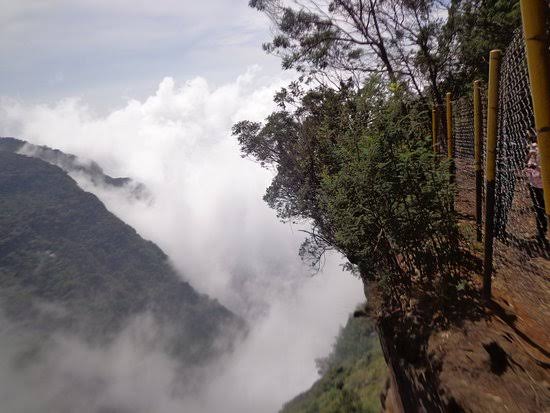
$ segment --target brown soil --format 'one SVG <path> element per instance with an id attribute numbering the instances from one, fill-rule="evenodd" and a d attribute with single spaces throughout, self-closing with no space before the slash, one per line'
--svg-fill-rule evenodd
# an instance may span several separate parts
<path id="1" fill-rule="evenodd" d="M 456 298 L 455 318 L 451 315 L 447 323 L 435 323 L 427 327 L 427 319 L 417 323 L 404 334 L 407 318 L 402 316 L 391 321 L 385 319 L 380 322 L 380 335 L 392 376 L 402 400 L 402 411 L 432 412 L 432 411 L 500 413 L 507 412 L 550 412 L 550 262 L 547 251 L 534 244 L 535 223 L 531 208 L 526 200 L 520 207 L 515 206 L 514 215 L 510 217 L 508 229 L 518 235 L 516 242 L 496 241 L 495 248 L 492 298 L 488 303 L 480 298 L 482 274 L 483 244 L 476 241 L 475 218 L 475 180 L 473 172 L 464 162 L 458 164 L 456 209 L 460 217 L 460 226 L 464 239 L 464 252 L 470 264 L 464 267 L 465 296 Z M 407 347 L 418 349 L 419 358 L 412 361 L 407 353 Z M 424 336 L 419 346 L 414 347 L 412 336 Z M 524 214 L 518 218 L 517 211 Z"/>
<path id="2" fill-rule="evenodd" d="M 429 353 L 440 365 L 439 378 L 445 393 L 455 400 L 464 412 L 550 412 L 550 261 L 539 246 L 528 250 L 521 248 L 521 244 L 495 241 L 495 249 L 492 300 L 481 308 L 485 316 L 477 320 L 466 320 L 463 325 L 432 334 L 429 340 Z M 482 260 L 483 246 L 475 240 L 475 189 L 473 172 L 459 162 L 456 167 L 463 174 L 457 174 L 457 211 L 462 217 L 460 224 L 464 235 L 469 243 L 469 249 L 478 260 Z M 522 209 L 531 216 L 522 219 L 523 228 L 535 229 L 534 217 L 529 206 Z M 481 284 L 480 270 L 473 282 L 479 291 Z M 520 222 L 510 217 L 510 226 Z M 521 234 L 528 241 L 532 234 Z"/>

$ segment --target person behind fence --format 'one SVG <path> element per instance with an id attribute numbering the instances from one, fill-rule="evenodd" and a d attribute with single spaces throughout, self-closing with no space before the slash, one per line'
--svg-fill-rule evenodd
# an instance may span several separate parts
<path id="1" fill-rule="evenodd" d="M 527 166 L 525 171 L 529 179 L 529 190 L 536 215 L 537 239 L 540 242 L 545 246 L 548 246 L 548 240 L 546 239 L 546 235 L 548 224 L 545 209 L 542 180 L 540 165 L 540 155 L 535 134 L 531 132 L 529 134 L 530 141 L 528 148 Z"/>

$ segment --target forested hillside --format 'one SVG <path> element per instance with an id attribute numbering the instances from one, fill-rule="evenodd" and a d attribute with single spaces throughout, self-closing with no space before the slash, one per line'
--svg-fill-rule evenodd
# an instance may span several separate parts
<path id="1" fill-rule="evenodd" d="M 81 190 L 73 180 L 62 170 L 41 160 L 0 150 L 0 286 L 0 306 L 8 319 L 44 337 L 57 330 L 74 333 L 90 342 L 99 344 L 107 342 L 113 337 L 135 316 L 145 313 L 151 314 L 160 327 L 159 332 L 166 331 L 166 350 L 184 363 L 196 363 L 231 347 L 235 339 L 245 331 L 244 322 L 218 303 L 197 292 L 174 271 L 164 253 L 153 243 L 142 238 L 130 227 L 111 214 L 95 196 Z"/>
<path id="2" fill-rule="evenodd" d="M 377 413 L 381 410 L 380 397 L 386 378 L 386 367 L 373 322 L 364 317 L 355 318 L 351 315 L 345 326 L 341 329 L 331 352 L 327 357 L 317 360 L 318 369 L 322 377 L 308 390 L 287 403 L 280 413 L 309 413 L 313 412 L 326 413 L 354 412 L 359 413 Z"/>
<path id="3" fill-rule="evenodd" d="M 73 155 L 45 146 L 41 146 L 32 144 L 23 140 L 10 137 L 0 137 L 0 151 L 4 151 L 26 155 L 41 159 L 51 164 L 59 167 L 68 173 L 80 174 L 86 177 L 89 181 L 95 185 L 103 185 L 109 187 L 121 188 L 125 187 L 133 198 L 140 199 L 146 199 L 151 196 L 143 184 L 136 182 L 129 178 L 115 178 L 105 174 L 102 168 L 95 162 L 91 160 L 81 159 Z"/>

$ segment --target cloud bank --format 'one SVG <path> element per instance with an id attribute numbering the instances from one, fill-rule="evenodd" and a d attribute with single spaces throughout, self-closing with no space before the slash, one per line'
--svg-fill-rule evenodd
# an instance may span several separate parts
<path id="1" fill-rule="evenodd" d="M 53 105 L 33 105 L 7 98 L 0 100 L 0 135 L 19 137 L 37 145 L 46 145 L 98 162 L 110 176 L 129 176 L 146 185 L 154 199 L 148 202 L 134 201 L 118 191 L 94 186 L 81 177 L 73 176 L 82 187 L 96 194 L 112 212 L 131 225 L 145 238 L 154 241 L 167 253 L 174 265 L 193 286 L 215 298 L 250 322 L 252 332 L 236 352 L 209 369 L 216 372 L 194 398 L 180 399 L 166 390 L 175 376 L 169 364 L 160 358 L 158 370 L 163 386 L 153 386 L 148 393 L 151 400 L 160 400 L 153 411 L 170 412 L 179 406 L 192 413 L 229 412 L 275 412 L 286 401 L 311 385 L 317 376 L 313 359 L 327 354 L 339 326 L 362 297 L 361 283 L 339 269 L 339 257 L 330 256 L 323 272 L 312 278 L 296 254 L 303 237 L 298 229 L 281 223 L 261 199 L 271 177 L 270 172 L 249 161 L 241 159 L 236 139 L 230 135 L 231 124 L 241 119 L 262 120 L 273 108 L 272 93 L 289 80 L 261 78 L 258 68 L 252 68 L 233 82 L 214 88 L 203 78 L 195 78 L 180 85 L 172 78 L 163 79 L 154 95 L 142 101 L 130 100 L 126 105 L 103 116 L 97 115 L 79 99 L 65 99 Z M 127 374 L 121 385 L 139 392 L 139 383 L 133 386 L 134 374 Z M 113 375 L 108 363 L 96 363 L 104 366 L 107 377 Z M 83 374 L 82 366 L 75 362 L 75 371 Z"/>

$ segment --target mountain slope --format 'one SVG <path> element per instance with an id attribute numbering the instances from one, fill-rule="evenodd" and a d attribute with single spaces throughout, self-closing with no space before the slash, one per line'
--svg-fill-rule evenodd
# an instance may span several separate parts
<path id="1" fill-rule="evenodd" d="M 5 151 L 29 156 L 41 159 L 46 162 L 59 167 L 68 173 L 72 173 L 84 175 L 88 179 L 95 185 L 101 185 L 119 188 L 126 187 L 133 197 L 139 199 L 146 199 L 151 196 L 143 184 L 136 182 L 129 178 L 114 178 L 104 173 L 103 169 L 95 161 L 86 161 L 74 155 L 70 154 L 45 146 L 34 145 L 26 141 L 10 137 L 0 137 L 0 151 Z"/>
<path id="2" fill-rule="evenodd" d="M 352 316 L 348 320 L 346 326 L 342 328 L 331 353 L 328 357 L 317 361 L 318 367 L 322 377 L 307 391 L 285 404 L 280 413 L 373 413 L 381 411 L 380 397 L 387 374 L 387 369 L 373 323 L 364 317 L 356 318 Z"/>
<path id="3" fill-rule="evenodd" d="M 233 340 L 245 330 L 244 322 L 218 303 L 198 293 L 177 275 L 168 262 L 166 255 L 154 244 L 141 238 L 136 231 L 111 214 L 95 196 L 80 189 L 74 181 L 62 170 L 41 160 L 0 150 L 0 304 L 8 317 L 31 326 L 35 330 L 45 333 L 52 330 L 77 332 L 88 341 L 101 343 L 110 340 L 132 317 L 145 312 L 150 313 L 167 334 L 167 350 L 181 360 L 188 362 L 197 362 L 228 348 Z M 61 311 L 41 311 L 43 303 L 59 307 Z"/>

